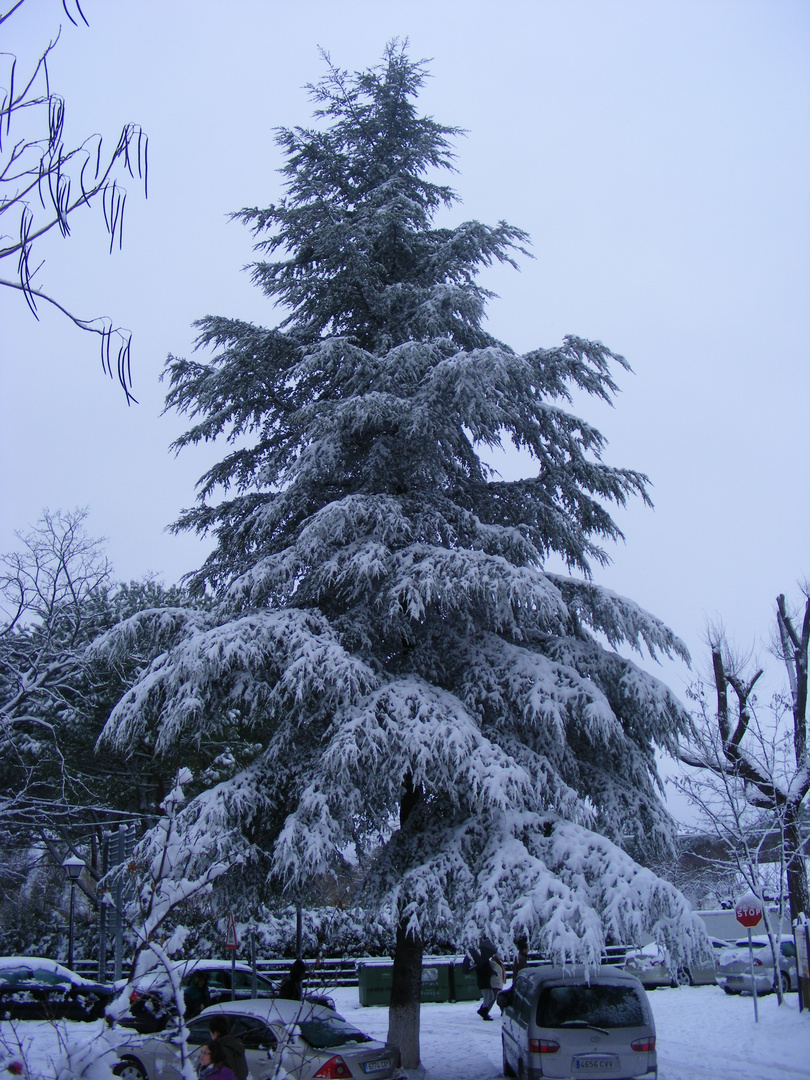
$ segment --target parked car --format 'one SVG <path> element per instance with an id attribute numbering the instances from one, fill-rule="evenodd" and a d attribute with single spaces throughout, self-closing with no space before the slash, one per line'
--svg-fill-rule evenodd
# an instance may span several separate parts
<path id="1" fill-rule="evenodd" d="M 639 980 L 619 967 L 605 965 L 591 972 L 580 966 L 526 968 L 519 973 L 502 1018 L 503 1074 L 507 1077 L 519 1076 L 526 1079 L 591 1075 L 620 1076 L 629 1080 L 657 1080 L 657 1066 L 655 1025 L 646 992 Z"/>
<path id="2" fill-rule="evenodd" d="M 665 950 L 656 943 L 651 943 L 640 948 L 628 950 L 624 965 L 625 970 L 639 979 L 646 989 L 692 985 L 711 985 L 716 983 L 716 962 L 721 952 L 728 948 L 728 942 L 718 939 L 711 939 L 715 958 L 708 962 L 673 967 L 669 962 Z"/>
<path id="3" fill-rule="evenodd" d="M 93 1020 L 103 1015 L 106 1006 L 114 995 L 114 987 L 86 979 L 55 961 L 46 958 L 19 956 L 0 957 L 0 1020 L 66 1019 L 84 1021 Z"/>
<path id="4" fill-rule="evenodd" d="M 245 963 L 236 963 L 233 969 L 230 960 L 188 960 L 173 962 L 172 967 L 183 991 L 188 990 L 195 976 L 202 972 L 206 974 L 210 1006 L 233 999 L 239 1001 L 252 998 L 270 998 L 275 996 L 275 988 L 270 980 L 257 974 L 255 996 L 253 990 L 253 971 Z M 141 1033 L 161 1032 L 176 1014 L 176 1003 L 169 974 L 162 965 L 135 981 L 130 994 L 129 1012 L 117 1020 L 122 1026 L 130 1027 Z"/>
<path id="5" fill-rule="evenodd" d="M 725 949 L 718 962 L 717 982 L 727 994 L 753 993 L 748 937 L 736 940 L 733 947 Z M 752 936 L 754 981 L 758 995 L 776 990 L 776 983 L 772 951 L 766 935 Z M 779 975 L 783 991 L 798 990 L 797 959 L 794 938 L 788 934 L 777 937 L 779 954 Z"/>
<path id="6" fill-rule="evenodd" d="M 342 1078 L 358 1080 L 371 1076 L 389 1080 L 399 1071 L 400 1055 L 397 1047 L 373 1039 L 358 1030 L 335 1011 L 319 1005 L 276 998 L 224 1003 L 206 1009 L 188 1025 L 193 1065 L 197 1064 L 201 1044 L 209 1040 L 208 1016 L 225 1015 L 229 1020 L 231 1032 L 244 1043 L 251 1080 L 268 1080 L 281 1074 L 296 1080 Z M 153 1035 L 117 1048 L 121 1061 L 112 1071 L 123 1080 L 182 1080 L 180 1057 L 170 1033 L 161 1036 Z"/>

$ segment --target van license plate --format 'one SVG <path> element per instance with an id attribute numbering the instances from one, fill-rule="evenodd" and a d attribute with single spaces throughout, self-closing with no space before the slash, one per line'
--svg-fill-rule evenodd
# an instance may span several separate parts
<path id="1" fill-rule="evenodd" d="M 575 1072 L 579 1075 L 596 1075 L 605 1074 L 618 1068 L 619 1060 L 616 1055 L 582 1055 L 575 1057 L 573 1062 Z"/>

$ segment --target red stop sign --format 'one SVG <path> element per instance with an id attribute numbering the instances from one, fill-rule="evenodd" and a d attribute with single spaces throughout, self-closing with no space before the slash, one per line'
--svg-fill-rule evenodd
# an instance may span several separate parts
<path id="1" fill-rule="evenodd" d="M 761 904 L 757 897 L 749 893 L 738 902 L 735 909 L 735 914 L 738 921 L 746 928 L 752 928 L 760 923 L 763 913 Z"/>

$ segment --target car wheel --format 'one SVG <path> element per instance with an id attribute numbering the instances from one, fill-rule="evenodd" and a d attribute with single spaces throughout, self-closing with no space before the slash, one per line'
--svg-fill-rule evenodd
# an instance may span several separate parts
<path id="1" fill-rule="evenodd" d="M 789 976 L 787 972 L 781 971 L 780 973 L 781 985 L 782 993 L 786 993 L 790 991 L 791 987 L 791 984 Z"/>
<path id="2" fill-rule="evenodd" d="M 724 986 L 723 989 L 726 994 L 731 995 L 736 995 L 741 992 L 738 990 L 729 988 L 728 986 Z"/>
<path id="3" fill-rule="evenodd" d="M 503 1073 L 504 1077 L 512 1078 L 516 1075 L 508 1061 L 506 1054 L 505 1047 L 502 1043 Z"/>
<path id="4" fill-rule="evenodd" d="M 676 975 L 676 986 L 689 986 L 693 985 L 693 982 L 691 974 L 688 968 L 678 968 Z"/>
<path id="5" fill-rule="evenodd" d="M 139 1061 L 133 1058 L 127 1057 L 113 1067 L 112 1071 L 114 1075 L 124 1080 L 148 1080 L 146 1071 Z"/>

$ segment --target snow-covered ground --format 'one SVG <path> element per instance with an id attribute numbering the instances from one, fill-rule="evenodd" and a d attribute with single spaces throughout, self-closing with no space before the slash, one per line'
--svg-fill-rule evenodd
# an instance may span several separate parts
<path id="1" fill-rule="evenodd" d="M 655 990 L 649 994 L 656 1020 L 659 1054 L 659 1080 L 806 1080 L 810 1077 L 810 1011 L 800 1013 L 796 994 L 789 994 L 780 1009 L 774 994 L 759 1000 L 759 1024 L 754 1023 L 753 1001 L 748 997 L 727 997 L 717 986 Z M 475 1014 L 476 1003 L 425 1004 L 422 1008 L 421 1041 L 425 1080 L 491 1080 L 501 1076 L 500 1022 L 485 1023 Z M 17 1025 L 0 1024 L 0 1040 L 15 1045 L 21 1041 L 31 1080 L 52 1080 L 56 1074 L 55 1063 L 60 1054 L 60 1039 L 93 1044 L 100 1053 L 103 1043 L 103 1024 L 70 1023 L 55 1025 L 31 1022 Z M 387 1009 L 359 1007 L 357 988 L 339 988 L 332 993 L 339 1011 L 368 1034 L 384 1037 L 387 1030 Z M 100 1069 L 92 1080 L 99 1080 Z"/>

